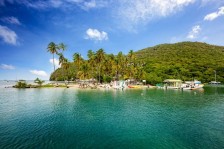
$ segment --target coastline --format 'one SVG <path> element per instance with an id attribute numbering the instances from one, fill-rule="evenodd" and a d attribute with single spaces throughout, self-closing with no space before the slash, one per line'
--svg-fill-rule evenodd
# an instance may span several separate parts
<path id="1" fill-rule="evenodd" d="M 151 88 L 155 88 L 155 86 L 137 85 L 133 85 L 127 86 L 129 85 L 120 86 L 116 86 L 109 84 L 111 83 L 97 84 L 93 84 L 91 83 L 87 84 L 73 83 L 65 84 L 65 82 L 55 82 L 55 81 L 43 83 L 41 86 L 38 85 L 32 81 L 27 81 L 27 83 L 25 87 L 21 87 L 26 89 L 33 88 L 67 88 L 83 90 L 118 90 L 135 89 L 142 89 Z M 18 88 L 20 87 L 16 87 L 16 81 L 8 81 L 10 82 L 1 81 L 0 85 L 1 85 L 2 88 Z"/>

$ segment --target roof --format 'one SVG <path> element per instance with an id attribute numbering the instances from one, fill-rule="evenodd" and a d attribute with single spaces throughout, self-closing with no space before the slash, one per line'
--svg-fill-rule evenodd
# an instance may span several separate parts
<path id="1" fill-rule="evenodd" d="M 167 79 L 162 82 L 182 82 L 182 80 L 176 79 Z"/>

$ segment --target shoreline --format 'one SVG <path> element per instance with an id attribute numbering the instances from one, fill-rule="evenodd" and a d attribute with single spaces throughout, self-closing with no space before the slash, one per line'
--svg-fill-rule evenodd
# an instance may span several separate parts
<path id="1" fill-rule="evenodd" d="M 35 89 L 46 88 L 67 88 L 83 90 L 118 90 L 135 89 L 145 89 L 156 88 L 155 86 L 139 85 L 130 85 L 118 86 L 114 86 L 109 83 L 101 84 L 79 84 L 75 83 L 67 84 L 60 82 L 56 83 L 48 83 L 41 85 L 41 86 L 34 83 L 26 84 L 26 86 L 20 87 L 16 86 L 16 84 L 7 84 L 2 87 L 7 88 L 11 88 L 24 89 L 37 88 Z"/>

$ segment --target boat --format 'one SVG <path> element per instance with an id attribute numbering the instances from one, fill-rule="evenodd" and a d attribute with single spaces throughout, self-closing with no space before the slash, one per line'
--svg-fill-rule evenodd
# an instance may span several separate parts
<path id="1" fill-rule="evenodd" d="M 157 88 L 159 86 L 156 86 L 148 84 L 149 85 L 144 86 L 147 88 Z"/>
<path id="2" fill-rule="evenodd" d="M 135 85 L 128 85 L 128 88 L 141 88 L 141 86 Z"/>
<path id="3" fill-rule="evenodd" d="M 212 81 L 210 82 L 209 83 L 209 84 L 214 85 L 220 85 L 221 83 L 222 82 Z"/>
<path id="4" fill-rule="evenodd" d="M 185 83 L 183 83 L 181 88 L 184 90 L 193 90 L 200 89 L 204 87 L 204 84 L 201 83 L 201 81 L 195 80 L 193 81 L 185 81 Z"/>
<path id="5" fill-rule="evenodd" d="M 216 77 L 217 79 L 216 74 L 216 70 L 214 70 L 215 76 L 215 81 L 208 82 L 210 83 L 208 84 L 215 85 L 220 85 L 221 83 L 222 82 L 217 82 L 217 81 Z"/>

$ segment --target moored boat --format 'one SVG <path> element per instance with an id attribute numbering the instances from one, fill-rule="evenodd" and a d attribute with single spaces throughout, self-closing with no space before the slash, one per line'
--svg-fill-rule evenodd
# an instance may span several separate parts
<path id="1" fill-rule="evenodd" d="M 220 85 L 221 83 L 222 82 L 212 81 L 210 82 L 209 83 L 209 84 L 214 85 Z"/>
<path id="2" fill-rule="evenodd" d="M 222 82 L 217 82 L 217 81 L 216 77 L 217 79 L 216 74 L 216 70 L 214 70 L 215 76 L 215 81 L 208 82 L 210 83 L 208 84 L 215 85 L 220 85 L 221 83 Z"/>
<path id="3" fill-rule="evenodd" d="M 141 88 L 141 86 L 135 85 L 128 85 L 128 88 Z"/>
<path id="4" fill-rule="evenodd" d="M 192 90 L 199 89 L 204 87 L 204 84 L 201 83 L 201 81 L 195 80 L 193 81 L 184 81 L 186 82 L 182 84 L 182 89 L 185 90 Z"/>

